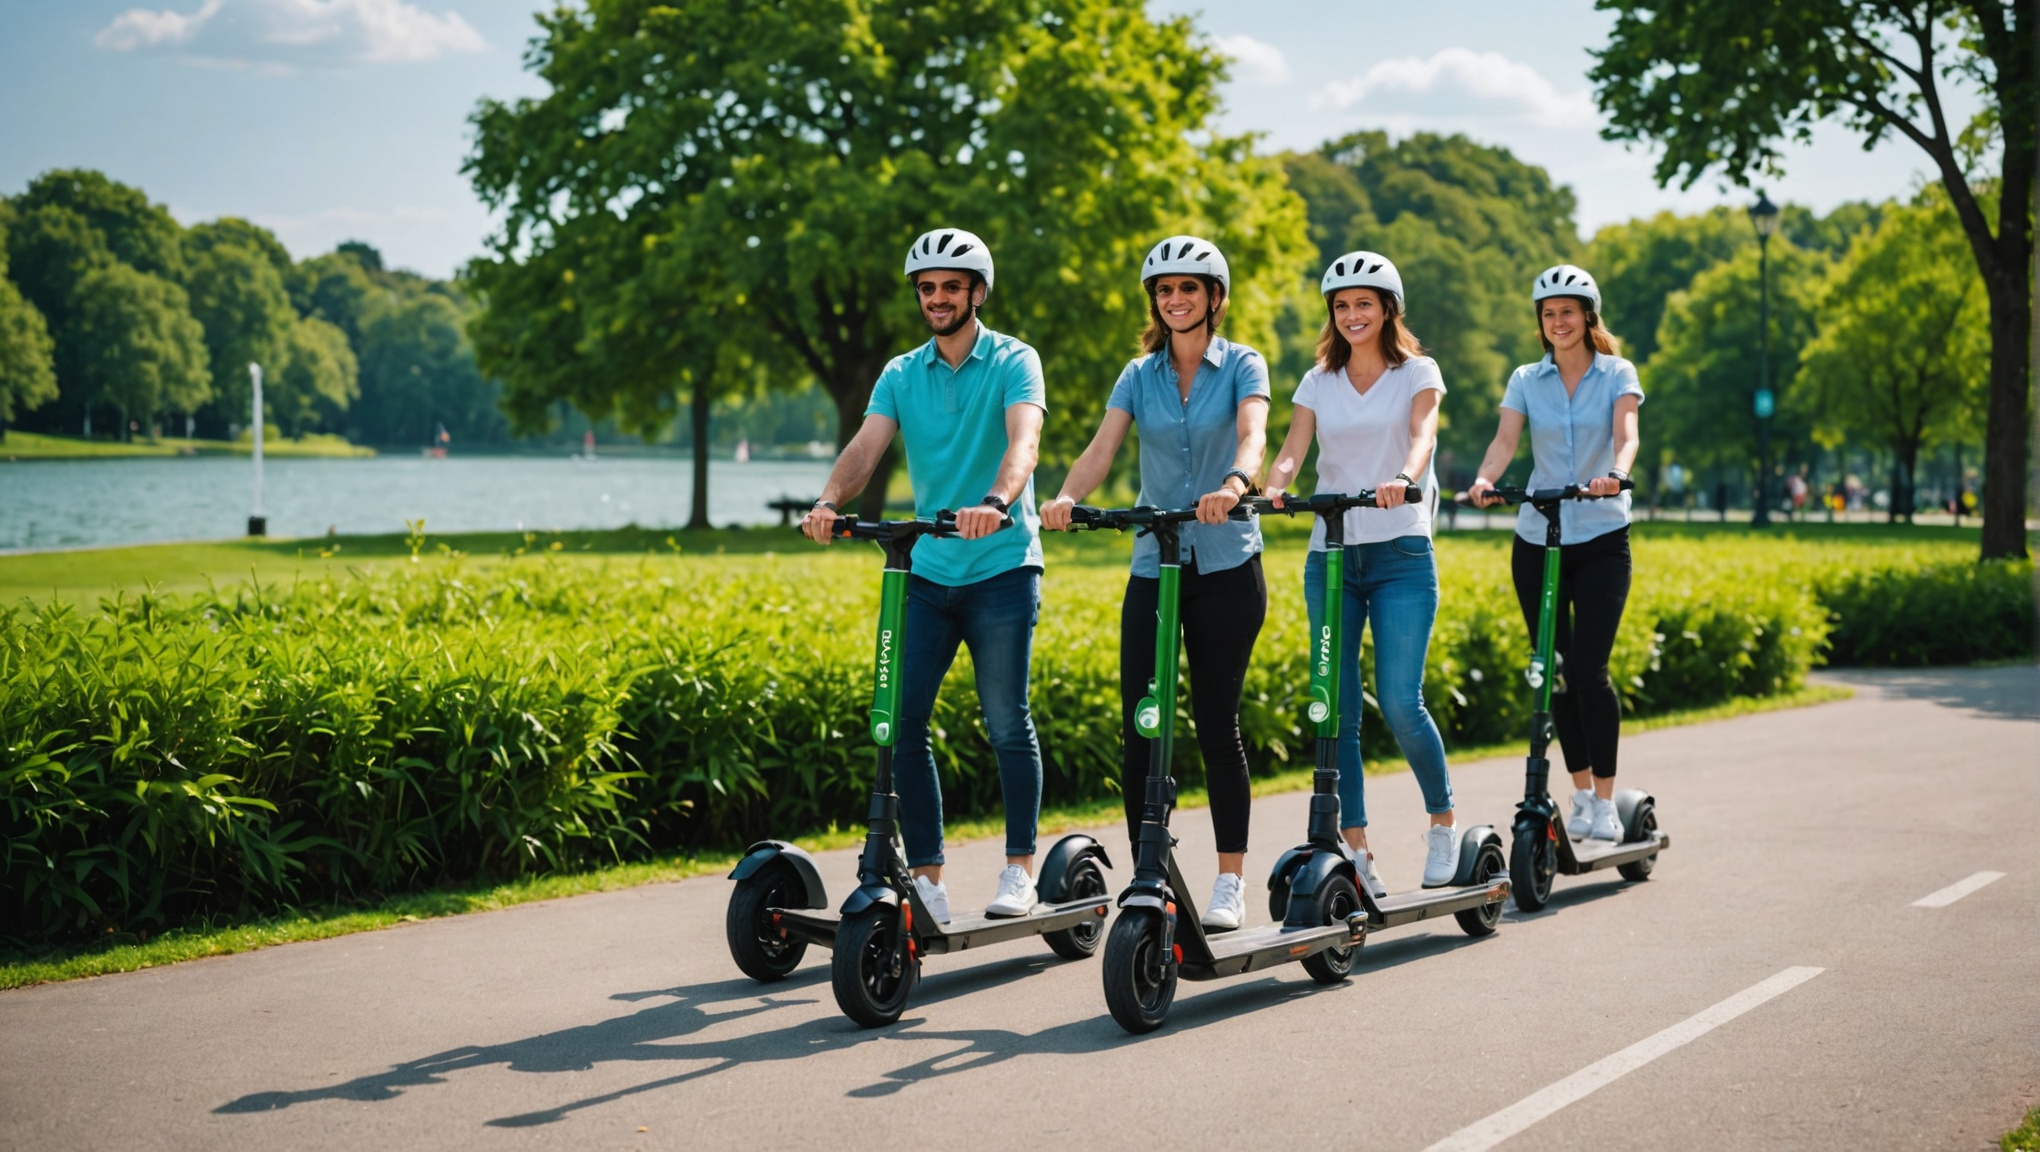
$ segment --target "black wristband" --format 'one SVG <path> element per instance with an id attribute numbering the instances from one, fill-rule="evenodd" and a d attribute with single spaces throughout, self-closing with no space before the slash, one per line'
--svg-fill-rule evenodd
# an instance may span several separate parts
<path id="1" fill-rule="evenodd" d="M 814 506 L 825 508 L 832 512 L 839 512 L 840 510 L 835 503 L 824 500 L 817 500 Z"/>
<path id="2" fill-rule="evenodd" d="M 994 507 L 1002 513 L 1009 512 L 1009 507 L 1007 501 L 995 495 L 986 495 L 981 502 L 982 505 Z"/>
<path id="3" fill-rule="evenodd" d="M 1619 481 L 1627 481 L 1632 479 L 1630 474 L 1618 468 L 1609 470 L 1608 476 Z"/>
<path id="4" fill-rule="evenodd" d="M 1243 470 L 1235 468 L 1226 473 L 1221 482 L 1221 488 L 1226 480 L 1236 477 L 1242 480 L 1243 488 L 1242 495 L 1252 495 L 1255 491 L 1255 486 L 1250 475 Z"/>
<path id="5" fill-rule="evenodd" d="M 1392 478 L 1401 481 L 1408 486 L 1416 486 L 1416 481 L 1405 472 L 1399 472 Z"/>

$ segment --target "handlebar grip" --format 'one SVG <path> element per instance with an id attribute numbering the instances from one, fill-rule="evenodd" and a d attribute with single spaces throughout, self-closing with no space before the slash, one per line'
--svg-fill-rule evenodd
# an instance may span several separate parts
<path id="1" fill-rule="evenodd" d="M 955 526 L 956 511 L 949 509 L 940 509 L 936 515 L 935 522 L 942 525 Z M 1010 513 L 1004 513 L 998 528 L 1003 529 L 1013 526 L 1014 521 Z"/>

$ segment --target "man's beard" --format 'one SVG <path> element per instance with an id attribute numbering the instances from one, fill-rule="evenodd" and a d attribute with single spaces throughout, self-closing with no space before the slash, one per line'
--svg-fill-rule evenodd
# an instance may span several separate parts
<path id="1" fill-rule="evenodd" d="M 975 319 L 975 309 L 964 309 L 947 327 L 939 326 L 932 320 L 928 320 L 924 313 L 924 318 L 933 333 L 938 337 L 946 337 L 957 333 L 966 325 Z"/>

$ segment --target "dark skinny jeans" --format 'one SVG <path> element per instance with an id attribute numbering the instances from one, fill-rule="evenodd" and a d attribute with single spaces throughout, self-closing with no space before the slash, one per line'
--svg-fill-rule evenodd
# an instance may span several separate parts
<path id="1" fill-rule="evenodd" d="M 1211 574 L 1199 573 L 1192 560 L 1182 566 L 1179 601 L 1182 647 L 1188 662 L 1191 711 L 1204 764 L 1217 850 L 1222 853 L 1247 851 L 1251 797 L 1248 768 L 1238 718 L 1245 676 L 1266 613 L 1267 592 L 1259 553 L 1243 564 Z M 1130 576 L 1122 607 L 1121 652 L 1124 753 L 1122 787 L 1130 839 L 1137 833 L 1145 798 L 1145 782 L 1150 769 L 1152 741 L 1136 731 L 1134 713 L 1154 675 L 1159 605 L 1159 578 Z"/>
<path id="2" fill-rule="evenodd" d="M 1559 675 L 1551 701 L 1555 729 L 1568 771 L 1610 779 L 1616 775 L 1621 705 L 1607 666 L 1630 588 L 1632 569 L 1627 526 L 1586 541 L 1562 546 L 1554 638 Z M 1535 644 L 1545 549 L 1517 537 L 1512 554 L 1512 575 L 1521 608 Z"/>

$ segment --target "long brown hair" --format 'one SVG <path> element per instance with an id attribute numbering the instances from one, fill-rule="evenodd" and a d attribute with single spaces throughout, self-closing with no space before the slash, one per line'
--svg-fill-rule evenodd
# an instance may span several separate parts
<path id="1" fill-rule="evenodd" d="M 1382 354 L 1389 367 L 1399 367 L 1412 357 L 1424 355 L 1426 350 L 1417 337 L 1402 322 L 1402 310 L 1396 296 L 1367 286 L 1366 291 L 1373 292 L 1382 307 L 1384 319 L 1378 339 Z M 1351 346 L 1344 334 L 1337 327 L 1333 317 L 1332 298 L 1335 293 L 1326 297 L 1327 318 L 1319 337 L 1316 353 L 1319 365 L 1328 371 L 1342 371 L 1351 359 Z"/>
<path id="2" fill-rule="evenodd" d="M 1163 276 L 1154 276 L 1144 284 L 1150 304 L 1150 321 L 1140 338 L 1143 352 L 1150 354 L 1167 349 L 1172 330 L 1163 322 L 1156 299 L 1154 284 Z M 1214 276 L 1194 274 L 1204 285 L 1208 296 L 1215 302 L 1208 312 L 1204 323 L 1211 335 L 1215 337 L 1229 307 L 1229 298 L 1222 285 Z"/>
<path id="3" fill-rule="evenodd" d="M 1579 303 L 1586 318 L 1589 342 L 1598 354 L 1613 356 L 1619 355 L 1619 338 L 1603 325 L 1598 313 L 1586 297 L 1562 297 L 1575 300 Z M 1538 329 L 1540 342 L 1548 354 L 1555 354 L 1555 348 L 1544 334 L 1542 322 L 1542 300 L 1534 304 L 1534 315 Z"/>

